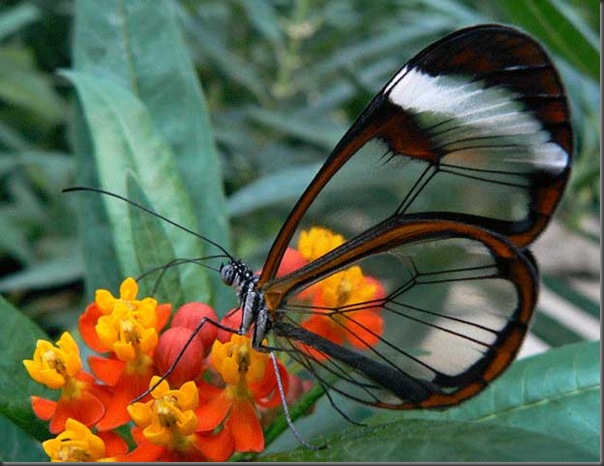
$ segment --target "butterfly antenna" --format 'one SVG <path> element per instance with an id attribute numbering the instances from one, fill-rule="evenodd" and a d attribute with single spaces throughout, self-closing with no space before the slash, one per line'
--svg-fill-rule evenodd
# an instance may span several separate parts
<path id="1" fill-rule="evenodd" d="M 292 433 L 300 444 L 312 450 L 320 450 L 326 448 L 326 445 L 318 446 L 313 445 L 306 441 L 294 425 L 290 415 L 285 393 L 276 357 L 273 351 L 270 351 L 269 353 L 273 366 L 276 378 L 279 394 L 282 404 L 286 421 Z"/>
<path id="2" fill-rule="evenodd" d="M 167 263 L 153 268 L 146 271 L 137 277 L 137 281 L 144 279 L 147 276 L 159 271 L 163 274 L 166 271 L 172 267 L 183 265 L 192 264 L 198 265 L 202 267 L 217 273 L 220 271 L 219 268 L 203 263 L 202 261 L 210 259 L 222 258 L 229 257 L 221 253 L 220 255 L 215 255 L 198 258 L 188 259 L 181 258 L 177 258 L 173 259 Z"/>
<path id="3" fill-rule="evenodd" d="M 99 188 L 89 187 L 83 187 L 78 186 L 67 188 L 61 191 L 65 193 L 81 191 L 93 192 L 106 195 L 123 201 L 160 219 L 180 229 L 201 239 L 214 246 L 224 253 L 231 260 L 235 259 L 229 254 L 229 252 L 216 242 L 207 237 L 181 225 L 170 219 L 150 209 L 123 196 Z"/>

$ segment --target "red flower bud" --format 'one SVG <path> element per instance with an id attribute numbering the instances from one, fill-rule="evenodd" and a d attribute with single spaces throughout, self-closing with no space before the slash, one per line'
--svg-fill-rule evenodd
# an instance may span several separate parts
<path id="1" fill-rule="evenodd" d="M 161 334 L 154 356 L 154 361 L 160 374 L 166 373 L 170 368 L 186 344 L 193 333 L 193 330 L 183 327 L 172 327 Z M 167 378 L 172 388 L 177 388 L 188 381 L 193 381 L 203 373 L 204 347 L 199 338 L 193 338 L 189 343 L 184 353 L 174 369 Z"/>
<path id="2" fill-rule="evenodd" d="M 195 330 L 204 317 L 214 322 L 218 322 L 218 317 L 213 308 L 206 304 L 199 302 L 191 302 L 185 304 L 178 309 L 171 323 L 171 327 L 184 327 L 191 330 Z M 209 352 L 216 337 L 218 329 L 214 324 L 206 321 L 198 333 L 198 337 L 206 351 L 206 357 Z"/>
<path id="3" fill-rule="evenodd" d="M 287 248 L 285 252 L 282 260 L 279 266 L 276 276 L 281 277 L 293 272 L 307 264 L 308 262 L 298 250 L 291 248 Z M 256 275 L 260 275 L 262 269 L 256 270 Z"/>
<path id="4" fill-rule="evenodd" d="M 307 261 L 297 249 L 287 248 L 284 255 L 280 265 L 277 274 L 277 278 L 291 273 L 307 264 Z"/>
<path id="5" fill-rule="evenodd" d="M 219 329 L 217 334 L 217 338 L 221 343 L 225 343 L 230 341 L 232 335 L 238 331 L 241 325 L 242 313 L 241 309 L 237 308 L 230 311 L 222 318 L 221 323 L 223 326 L 234 329 L 234 332 L 229 332 L 225 330 Z"/>

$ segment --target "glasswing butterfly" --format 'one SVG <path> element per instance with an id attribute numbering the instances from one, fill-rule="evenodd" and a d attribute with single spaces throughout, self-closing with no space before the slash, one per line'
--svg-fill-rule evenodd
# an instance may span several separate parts
<path id="1" fill-rule="evenodd" d="M 224 282 L 237 288 L 243 314 L 240 333 L 246 333 L 253 323 L 253 345 L 262 349 L 265 337 L 270 336 L 269 348 L 286 351 L 323 385 L 367 405 L 397 409 L 452 406 L 476 394 L 508 367 L 520 349 L 538 298 L 538 267 L 526 248 L 548 224 L 564 190 L 570 171 L 572 140 L 568 106 L 559 75 L 541 45 L 524 33 L 502 25 L 481 25 L 457 31 L 424 49 L 403 66 L 372 100 L 330 154 L 285 221 L 274 242 L 259 277 L 236 259 L 220 268 Z M 309 217 L 315 219 L 335 199 L 346 206 L 337 213 L 330 212 L 324 222 L 348 227 L 353 238 L 284 277 L 276 275 L 288 246 Z M 335 274 L 356 265 L 386 288 L 382 296 L 319 306 L 299 300 L 304 290 L 331 279 Z M 314 315 L 328 320 L 339 336 L 314 331 L 305 322 Z M 376 188 L 377 195 L 370 198 L 367 191 L 347 182 L 357 174 Z M 381 324 L 369 323 L 363 310 L 369 308 L 380 315 Z"/>
<path id="2" fill-rule="evenodd" d="M 219 269 L 224 282 L 236 288 L 242 312 L 240 335 L 252 330 L 253 346 L 260 350 L 284 351 L 324 387 L 370 406 L 397 409 L 449 407 L 477 394 L 511 364 L 523 341 L 538 298 L 538 267 L 527 248 L 546 227 L 562 195 L 570 173 L 572 138 L 567 100 L 558 73 L 542 46 L 524 33 L 503 25 L 481 25 L 456 31 L 424 49 L 403 66 L 377 94 L 332 151 L 283 224 L 258 275 L 218 245 L 230 260 Z M 350 239 L 284 276 L 278 273 L 288 247 L 302 229 L 317 222 L 346 232 Z M 336 278 L 342 293 L 335 304 L 328 300 L 308 301 L 308 292 Z M 350 270 L 379 284 L 380 291 L 361 298 L 353 282 L 339 275 Z M 333 331 L 328 333 L 306 323 L 311 319 L 324 319 Z"/>

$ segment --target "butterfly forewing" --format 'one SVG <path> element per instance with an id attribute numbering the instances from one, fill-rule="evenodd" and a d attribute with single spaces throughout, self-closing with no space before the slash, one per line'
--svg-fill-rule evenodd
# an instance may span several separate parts
<path id="1" fill-rule="evenodd" d="M 294 208 L 274 243 L 263 270 L 260 283 L 264 284 L 274 277 L 286 248 L 296 236 L 298 226 L 307 227 L 311 222 L 346 227 L 349 237 L 358 234 L 388 217 L 420 212 L 439 213 L 440 217 L 484 227 L 507 236 L 517 246 L 526 246 L 545 228 L 559 200 L 568 177 L 572 150 L 572 141 L 567 102 L 559 77 L 549 58 L 537 42 L 517 30 L 496 24 L 465 29 L 452 34 L 425 49 L 400 69 L 373 100 L 338 144 Z"/>
<path id="2" fill-rule="evenodd" d="M 530 260 L 504 238 L 472 226 L 430 218 L 410 216 L 407 220 L 395 219 L 378 226 L 381 234 L 375 238 L 371 230 L 331 252 L 292 275 L 274 281 L 267 291 L 269 302 L 272 295 L 280 295 L 281 301 L 275 314 L 275 346 L 286 350 L 325 386 L 366 404 L 394 408 L 446 406 L 456 403 L 476 393 L 503 371 L 513 359 L 524 336 L 536 299 L 536 272 Z M 339 303 L 328 298 L 334 287 L 351 287 L 351 293 Z M 378 293 L 365 293 L 361 287 L 376 284 L 384 288 Z M 355 267 L 359 269 L 365 281 L 346 275 Z"/>

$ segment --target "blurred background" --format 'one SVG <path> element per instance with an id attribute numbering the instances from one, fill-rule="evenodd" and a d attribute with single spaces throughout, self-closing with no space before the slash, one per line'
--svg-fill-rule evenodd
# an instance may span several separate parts
<path id="1" fill-rule="evenodd" d="M 368 101 L 406 60 L 431 42 L 461 27 L 491 21 L 519 26 L 542 41 L 559 67 L 571 101 L 576 148 L 572 177 L 556 219 L 534 248 L 542 270 L 543 292 L 525 355 L 575 341 L 600 338 L 600 174 L 599 3 L 594 0 L 557 1 L 383 0 L 378 2 L 338 0 L 236 0 L 220 1 L 184 0 L 175 2 L 183 32 L 204 89 L 221 162 L 231 226 L 231 244 L 238 255 L 259 264 L 287 212 L 316 169 Z M 72 66 L 71 43 L 75 2 L 66 0 L 8 1 L 0 5 L 0 293 L 54 337 L 67 328 L 72 328 L 90 296 L 86 296 L 83 261 L 78 247 L 76 222 L 61 190 L 74 184 L 76 177 L 71 138 L 75 101 L 72 86 L 56 72 Z"/>

